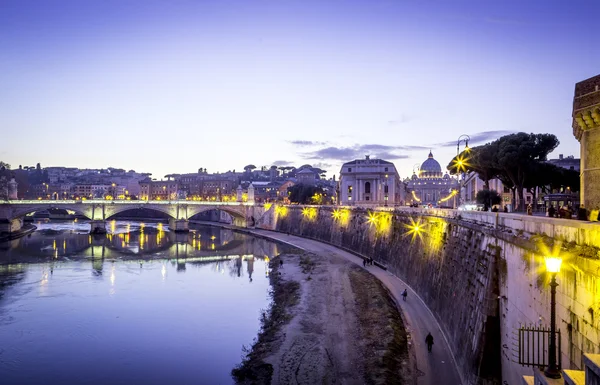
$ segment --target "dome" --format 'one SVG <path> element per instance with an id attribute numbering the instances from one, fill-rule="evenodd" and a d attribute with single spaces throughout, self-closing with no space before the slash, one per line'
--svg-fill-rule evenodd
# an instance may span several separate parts
<path id="1" fill-rule="evenodd" d="M 431 150 L 427 159 L 423 162 L 421 166 L 419 171 L 420 177 L 442 177 L 442 172 L 440 164 L 434 159 Z"/>

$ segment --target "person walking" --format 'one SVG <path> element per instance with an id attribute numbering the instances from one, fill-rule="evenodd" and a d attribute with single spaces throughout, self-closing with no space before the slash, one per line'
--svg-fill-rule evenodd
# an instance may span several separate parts
<path id="1" fill-rule="evenodd" d="M 430 332 L 428 334 L 425 339 L 426 345 L 427 343 L 428 352 L 431 352 L 432 350 L 432 346 L 434 343 L 433 337 Z"/>
<path id="2" fill-rule="evenodd" d="M 401 295 L 402 295 L 404 301 L 406 301 L 406 300 L 408 293 L 406 288 L 402 293 Z"/>

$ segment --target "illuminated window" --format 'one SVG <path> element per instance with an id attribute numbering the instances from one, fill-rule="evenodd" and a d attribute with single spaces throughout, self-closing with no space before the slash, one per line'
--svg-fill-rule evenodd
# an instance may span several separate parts
<path id="1" fill-rule="evenodd" d="M 352 187 L 350 184 L 348 187 L 348 194 L 351 194 L 352 192 Z"/>

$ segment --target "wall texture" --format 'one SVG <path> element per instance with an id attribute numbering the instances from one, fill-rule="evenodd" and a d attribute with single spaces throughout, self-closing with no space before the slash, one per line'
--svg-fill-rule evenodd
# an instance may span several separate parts
<path id="1" fill-rule="evenodd" d="M 450 343 L 464 380 L 469 384 L 520 384 L 522 374 L 531 374 L 531 369 L 517 365 L 517 330 L 521 324 L 548 325 L 550 316 L 548 276 L 544 271 L 543 256 L 557 251 L 564 258 L 563 267 L 557 278 L 557 324 L 562 332 L 562 368 L 582 369 L 582 352 L 600 353 L 600 299 L 599 226 L 591 223 L 499 213 L 468 213 L 449 210 L 427 210 L 413 209 L 390 211 L 369 211 L 357 208 L 307 207 L 273 207 L 272 217 L 264 222 L 266 227 L 328 242 L 373 258 L 413 287 L 437 317 Z"/>

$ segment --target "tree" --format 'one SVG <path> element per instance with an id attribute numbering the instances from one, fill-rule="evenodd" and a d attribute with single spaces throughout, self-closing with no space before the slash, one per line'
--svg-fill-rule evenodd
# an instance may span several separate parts
<path id="1" fill-rule="evenodd" d="M 523 195 L 523 190 L 528 182 L 533 176 L 539 163 L 546 160 L 548 154 L 558 146 L 559 142 L 556 136 L 551 134 L 529 134 L 522 132 L 504 136 L 496 140 L 497 148 L 496 164 L 501 174 L 512 182 L 515 188 L 519 198 L 519 209 L 523 209 L 524 202 Z"/>
<path id="2" fill-rule="evenodd" d="M 2 161 L 0 161 L 0 169 L 6 169 L 10 170 L 11 168 L 10 164 L 6 163 Z"/>
<path id="3" fill-rule="evenodd" d="M 540 174 L 548 154 L 558 146 L 559 142 L 555 135 L 549 134 L 529 134 L 521 132 L 504 136 L 490 143 L 473 148 L 468 154 L 466 151 L 454 158 L 447 168 L 453 174 L 464 171 L 472 171 L 477 172 L 479 177 L 484 181 L 485 188 L 489 189 L 489 180 L 496 178 L 501 180 L 504 186 L 511 189 L 513 206 L 518 193 L 520 209 L 524 208 L 523 189 L 543 184 Z"/>
<path id="4" fill-rule="evenodd" d="M 447 167 L 451 175 L 456 175 L 462 172 L 476 172 L 478 176 L 484 183 L 484 189 L 489 189 L 489 181 L 497 177 L 500 172 L 496 166 L 495 157 L 497 153 L 497 146 L 494 142 L 475 147 L 464 151 L 453 158 Z"/>
<path id="5" fill-rule="evenodd" d="M 484 211 L 487 211 L 489 207 L 501 203 L 501 198 L 499 194 L 496 190 L 483 189 L 477 192 L 476 199 L 477 203 L 484 204 Z"/>
<path id="6" fill-rule="evenodd" d="M 319 203 L 319 198 L 315 199 L 314 197 L 324 196 L 325 192 L 322 188 L 314 186 L 302 184 L 297 184 L 288 188 L 289 201 L 293 203 L 304 204 Z"/>

